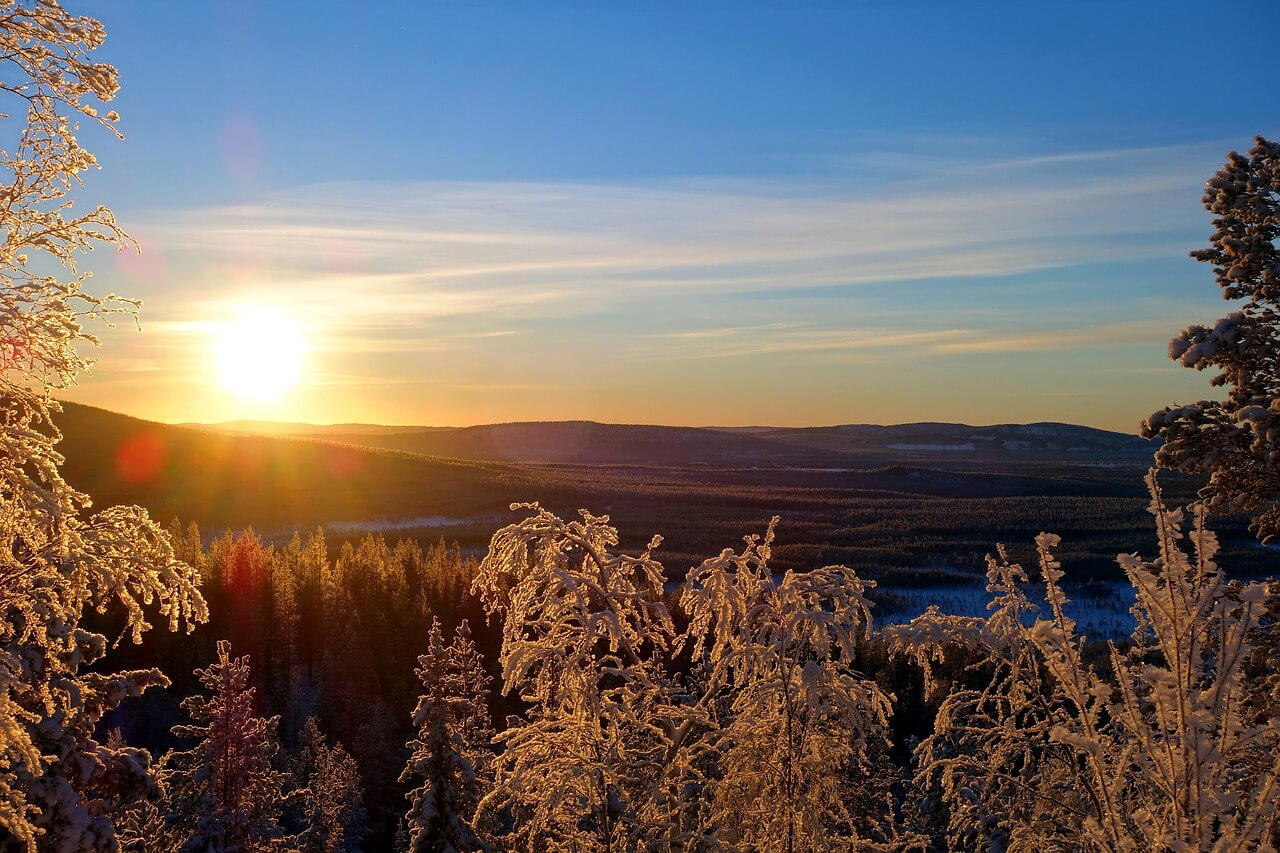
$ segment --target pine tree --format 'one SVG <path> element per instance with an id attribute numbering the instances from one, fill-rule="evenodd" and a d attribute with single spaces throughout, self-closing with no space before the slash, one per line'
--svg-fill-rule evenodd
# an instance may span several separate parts
<path id="1" fill-rule="evenodd" d="M 230 657 L 230 643 L 218 641 L 216 662 L 196 673 L 208 696 L 190 696 L 181 703 L 193 723 L 173 727 L 176 737 L 197 739 L 191 749 L 166 753 L 159 776 L 165 793 L 164 818 L 185 852 L 281 850 L 288 843 L 279 821 L 285 801 L 285 775 L 272 766 L 279 750 L 276 738 L 277 717 L 266 718 L 256 715 L 248 659 Z"/>
<path id="2" fill-rule="evenodd" d="M 459 731 L 463 757 L 470 763 L 482 788 L 491 780 L 493 765 L 492 743 L 495 732 L 492 723 L 489 706 L 492 679 L 486 669 L 483 656 L 472 639 L 469 622 L 464 619 L 459 623 L 449 648 L 449 661 L 457 675 Z M 473 801 L 468 804 L 474 809 L 477 802 Z"/>
<path id="3" fill-rule="evenodd" d="M 82 623 L 86 610 L 122 610 L 125 636 L 138 643 L 149 626 L 148 609 L 176 631 L 208 617 L 194 570 L 175 559 L 168 537 L 139 507 L 113 507 L 87 516 L 91 500 L 62 479 L 54 418 L 60 408 L 49 394 L 70 387 L 91 363 L 81 350 L 98 342 L 85 323 L 136 316 L 137 302 L 87 294 L 77 258 L 97 245 L 128 243 L 109 208 L 75 209 L 70 195 L 97 161 L 79 142 L 79 119 L 118 135 L 116 111 L 98 112 L 118 92 L 118 72 L 91 56 L 106 38 L 102 24 L 42 0 L 10 0 L 0 7 L 0 52 L 7 65 L 0 91 L 13 96 L 0 121 L 14 120 L 9 145 L 0 154 L 0 393 L 0 607 L 0 838 L 13 849 L 110 850 L 115 846 L 110 800 L 147 789 L 151 772 L 146 752 L 96 741 L 93 731 L 101 717 L 120 702 L 166 680 L 158 670 L 106 674 L 101 667 L 109 642 Z"/>
<path id="4" fill-rule="evenodd" d="M 325 644 L 324 635 L 325 623 L 324 585 L 330 572 L 327 550 L 323 529 L 317 529 L 306 540 L 296 562 L 296 594 L 298 602 L 298 622 L 299 652 L 305 666 L 307 679 L 312 682 L 318 678 L 318 666 Z"/>
<path id="5" fill-rule="evenodd" d="M 287 546 L 271 553 L 268 581 L 268 596 L 270 604 L 270 620 L 267 632 L 267 646 L 270 656 L 267 670 L 269 691 L 270 709 L 282 716 L 283 726 L 282 736 L 287 745 L 294 744 L 306 715 L 301 706 L 302 676 L 298 652 L 299 624 L 300 619 L 297 586 L 303 554 L 301 539 L 296 533 Z"/>
<path id="6" fill-rule="evenodd" d="M 221 554 L 222 585 L 226 595 L 226 613 L 227 635 L 234 650 L 246 656 L 252 664 L 252 685 L 266 702 L 269 698 L 271 654 L 270 643 L 272 552 L 250 528 L 245 528 Z"/>
<path id="7" fill-rule="evenodd" d="M 409 792 L 410 807 L 404 818 L 409 850 L 413 853 L 432 853 L 487 849 L 472 824 L 490 762 L 489 742 L 492 738 L 487 703 L 489 677 L 483 670 L 483 661 L 469 637 L 469 629 L 464 621 L 450 645 L 446 646 L 438 618 L 430 628 L 427 653 L 419 657 L 415 672 L 425 689 L 412 716 L 417 735 L 408 745 L 412 753 L 399 781 L 418 786 Z"/>

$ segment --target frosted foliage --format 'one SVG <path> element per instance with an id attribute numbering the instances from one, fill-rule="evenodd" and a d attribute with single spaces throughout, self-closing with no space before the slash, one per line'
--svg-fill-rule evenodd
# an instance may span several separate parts
<path id="1" fill-rule="evenodd" d="M 361 849 L 366 816 L 358 766 L 349 753 L 339 744 L 329 745 L 314 720 L 309 718 L 302 729 L 299 775 L 306 786 L 302 791 L 306 801 L 307 827 L 300 846 L 303 851 L 321 853 L 354 853 Z"/>
<path id="2" fill-rule="evenodd" d="M 951 654 L 973 655 L 989 678 L 981 688 L 950 690 L 942 701 L 932 735 L 917 748 L 919 805 L 922 813 L 945 811 L 948 842 L 957 849 L 1238 850 L 1268 848 L 1278 806 L 1276 742 L 1280 729 L 1273 714 L 1250 706 L 1245 668 L 1263 609 L 1264 586 L 1225 583 L 1214 562 L 1218 542 L 1197 513 L 1186 531 L 1182 512 L 1165 506 L 1153 474 L 1148 476 L 1160 554 L 1153 561 L 1126 554 L 1118 559 L 1136 593 L 1134 642 L 1123 650 L 1111 643 L 1095 658 L 1065 612 L 1056 536 L 1041 533 L 1036 542 L 1047 605 L 1039 617 L 1020 590 L 1024 572 L 1004 557 L 989 562 L 990 589 L 998 595 L 986 620 L 960 619 L 932 611 L 889 633 L 891 643 L 927 664 Z"/>
<path id="3" fill-rule="evenodd" d="M 713 768 L 706 834 L 733 849 L 830 850 L 858 846 L 860 826 L 889 816 L 891 804 L 871 794 L 872 750 L 886 745 L 891 698 L 853 669 L 858 645 L 870 636 L 870 609 L 863 594 L 869 586 L 843 567 L 831 566 L 807 572 L 787 572 L 776 583 L 768 564 L 776 517 L 762 540 L 750 536 L 740 554 L 729 550 L 689 571 L 680 602 L 691 621 L 684 640 L 692 644 L 693 657 L 725 705 L 720 728 L 708 727 L 707 748 Z"/>
<path id="4" fill-rule="evenodd" d="M 480 814 L 508 814 L 514 828 L 501 841 L 518 849 L 598 850 L 695 849 L 726 843 L 735 850 L 782 841 L 789 850 L 818 850 L 853 842 L 868 811 L 860 795 L 842 803 L 864 770 L 872 744 L 882 744 L 890 699 L 853 670 L 853 659 L 870 626 L 864 583 L 840 567 L 788 574 L 775 586 L 768 567 L 772 530 L 691 570 L 680 597 L 691 622 L 685 632 L 676 632 L 664 598 L 664 569 L 653 555 L 659 536 L 635 557 L 615 552 L 619 537 L 607 518 L 582 511 L 580 521 L 568 522 L 535 505 L 516 505 L 534 514 L 496 533 L 473 585 L 491 612 L 503 616 L 502 668 L 505 690 L 530 703 L 530 710 L 496 737 L 503 746 L 492 791 L 480 804 Z"/>
<path id="5" fill-rule="evenodd" d="M 1244 305 L 1211 326 L 1190 325 L 1170 342 L 1169 357 L 1188 368 L 1217 371 L 1210 384 L 1229 388 L 1225 400 L 1203 400 L 1192 404 L 1167 407 L 1149 416 L 1142 425 L 1143 435 L 1164 440 L 1156 459 L 1162 466 L 1210 475 L 1202 494 L 1208 508 L 1253 514 L 1255 532 L 1266 542 L 1280 536 L 1280 246 L 1280 145 L 1259 136 L 1246 156 L 1230 151 L 1225 164 L 1208 182 L 1202 201 L 1214 216 L 1210 247 L 1192 252 L 1192 257 L 1212 265 L 1224 299 L 1244 300 Z"/>
<path id="6" fill-rule="evenodd" d="M 136 642 L 149 626 L 148 608 L 172 629 L 189 627 L 207 616 L 193 570 L 175 560 L 167 536 L 137 507 L 115 507 L 87 516 L 90 500 L 61 479 L 51 390 L 69 387 L 89 364 L 77 347 L 97 343 L 83 323 L 120 313 L 132 317 L 136 303 L 85 293 L 76 258 L 95 244 L 125 240 L 107 207 L 76 212 L 68 195 L 96 159 L 77 141 L 77 118 L 114 130 L 117 114 L 98 110 L 118 89 L 116 70 L 89 57 L 105 38 L 99 22 L 70 14 L 54 2 L 0 2 L 0 53 L 7 67 L 0 88 L 15 109 L 0 124 L 11 132 L 0 137 L 0 412 L 0 734 L 0 826 L 20 849 L 109 850 L 116 844 L 107 814 L 115 797 L 146 788 L 150 768 L 145 752 L 96 742 L 92 732 L 101 715 L 122 700 L 166 679 L 156 671 L 92 676 L 81 671 L 106 655 L 107 639 L 80 626 L 85 609 L 123 611 L 126 636 Z"/>
<path id="7" fill-rule="evenodd" d="M 496 532 L 472 585 L 490 612 L 503 616 L 500 658 L 504 692 L 516 694 L 532 706 L 525 718 L 513 721 L 497 738 L 502 745 L 493 791 L 480 802 L 482 813 L 507 809 L 516 817 L 514 844 L 527 849 L 617 849 L 652 830 L 648 805 L 663 768 L 673 728 L 672 687 L 660 654 L 670 648 L 675 630 L 663 598 L 663 567 L 651 556 L 657 537 L 638 558 L 614 553 L 618 532 L 608 524 L 608 517 L 582 512 L 582 521 L 567 522 L 534 505 L 515 505 L 533 510 L 531 517 Z"/>

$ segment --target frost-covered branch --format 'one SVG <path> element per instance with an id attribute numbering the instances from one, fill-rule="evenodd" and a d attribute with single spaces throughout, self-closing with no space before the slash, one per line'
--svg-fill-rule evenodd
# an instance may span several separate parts
<path id="1" fill-rule="evenodd" d="M 1216 566 L 1217 541 L 1197 511 L 1188 536 L 1181 511 L 1165 506 L 1153 472 L 1148 478 L 1160 552 L 1154 561 L 1124 554 L 1118 559 L 1135 591 L 1136 635 L 1126 649 L 1108 643 L 1105 668 L 1095 664 L 1066 609 L 1055 537 L 1044 533 L 1036 541 L 1049 614 L 1037 620 L 1018 586 L 1026 576 L 1003 556 L 990 561 L 991 590 L 1005 595 L 983 625 L 930 612 L 891 634 L 896 647 L 927 665 L 959 650 L 985 650 L 975 667 L 990 676 L 985 686 L 951 692 L 941 703 L 933 732 L 917 749 L 919 796 L 937 796 L 949 812 L 947 835 L 958 848 L 985 842 L 1031 850 L 1086 845 L 1091 849 L 1254 849 L 1270 840 L 1280 802 L 1273 751 L 1280 736 L 1279 709 L 1252 701 L 1248 670 L 1266 591 L 1261 584 L 1226 584 Z"/>
<path id="2" fill-rule="evenodd" d="M 61 478 L 53 391 L 69 387 L 91 363 L 81 350 L 98 342 L 85 323 L 136 314 L 137 302 L 88 293 L 77 259 L 97 245 L 128 243 L 108 207 L 77 211 L 69 196 L 97 161 L 78 141 L 76 117 L 114 129 L 119 116 L 96 106 L 112 100 L 119 85 L 115 69 L 90 58 L 105 36 L 100 22 L 71 14 L 50 0 L 0 1 L 0 61 L 8 70 L 0 92 L 18 97 L 19 114 L 11 144 L 0 149 L 0 765 L 0 828 L 24 849 L 111 850 L 115 843 L 110 811 L 151 784 L 146 752 L 95 740 L 94 725 L 116 702 L 168 681 L 156 670 L 102 677 L 83 672 L 107 653 L 107 639 L 82 627 L 85 611 L 122 611 L 125 634 L 136 642 L 149 627 L 148 608 L 175 630 L 186 630 L 208 617 L 195 572 L 175 559 L 167 535 L 138 507 L 116 507 L 86 517 L 91 501 Z"/>

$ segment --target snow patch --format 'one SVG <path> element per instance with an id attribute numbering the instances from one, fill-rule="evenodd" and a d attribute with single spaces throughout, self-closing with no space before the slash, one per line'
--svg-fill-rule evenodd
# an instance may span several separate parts
<path id="1" fill-rule="evenodd" d="M 975 449 L 975 445 L 971 441 L 960 444 L 927 444 L 905 443 L 894 443 L 886 446 L 891 449 L 909 451 L 971 451 Z"/>
<path id="2" fill-rule="evenodd" d="M 978 618 L 987 618 L 990 595 L 981 581 L 976 580 L 971 584 L 932 584 L 920 586 L 900 586 L 889 580 L 879 584 L 880 599 L 876 605 L 877 621 L 881 624 L 903 624 L 917 617 L 933 604 L 947 614 Z M 1132 586 L 1122 581 L 1098 581 L 1093 584 L 1092 595 L 1073 583 L 1064 589 L 1069 599 L 1065 609 L 1070 617 L 1076 620 L 1080 631 L 1089 637 L 1121 640 L 1131 635 L 1134 625 L 1129 609 L 1135 598 Z M 1030 600 L 1044 612 L 1047 607 L 1042 590 L 1029 585 L 1026 590 Z"/>
<path id="3" fill-rule="evenodd" d="M 327 522 L 325 528 L 338 532 L 385 532 L 429 528 L 453 527 L 478 523 L 488 521 L 480 517 L 465 518 L 455 518 L 443 516 L 423 516 L 414 518 L 393 520 L 384 519 L 372 520 Z"/>
<path id="4" fill-rule="evenodd" d="M 1069 434 L 1069 428 L 1061 426 L 1049 425 L 1026 425 L 1018 427 L 1018 432 L 1043 437 L 1063 436 Z"/>

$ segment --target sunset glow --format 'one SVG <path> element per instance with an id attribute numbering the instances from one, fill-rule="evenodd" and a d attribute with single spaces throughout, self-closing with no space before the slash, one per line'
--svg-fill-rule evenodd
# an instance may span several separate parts
<path id="1" fill-rule="evenodd" d="M 239 310 L 234 319 L 218 327 L 216 331 L 214 359 L 218 380 L 224 388 L 241 397 L 258 402 L 277 401 L 297 385 L 301 377 L 304 359 L 305 344 L 300 325 L 288 314 L 278 309 L 259 306 L 248 306 Z"/>
<path id="2" fill-rule="evenodd" d="M 546 13 L 542 4 L 396 4 L 394 27 L 375 16 L 323 15 L 304 3 L 197 3 L 113 3 L 107 56 L 128 80 L 121 112 L 127 144 L 106 146 L 102 188 L 140 248 L 93 257 L 94 287 L 144 300 L 143 336 L 128 324 L 102 332 L 104 356 L 69 399 L 164 422 L 213 422 L 250 418 L 436 426 L 568 419 L 677 425 L 1063 421 L 1133 433 L 1144 416 L 1170 399 L 1200 399 L 1202 377 L 1167 362 L 1168 329 L 1218 316 L 1220 298 L 1203 288 L 1203 267 L 1185 256 L 1209 226 L 1199 202 L 1206 177 L 1228 148 L 1276 131 L 1270 36 L 1277 3 L 1242 0 L 1238 19 L 1213 4 L 1077 4 L 801 4 L 669 4 L 677 13 L 609 3 L 589 14 Z M 254 355 L 229 371 L 211 369 L 208 339 L 190 350 L 191 328 L 228 320 L 227 308 L 247 302 L 286 308 L 308 338 L 301 377 L 264 376 Z M 1203 43 L 1233 44 L 1233 85 L 1202 71 Z M 173 74 L 173 68 L 223 69 L 228 76 Z M 210 382 L 211 394 L 189 394 L 191 382 Z M 172 110 L 200 103 L 199 120 Z"/>
<path id="3" fill-rule="evenodd" d="M 1280 850 L 1280 145 L 1274 64 L 1278 0 L 1093 3 L 382 3 L 0 0 L 0 132 L 0 556 L 0 850 L 402 853 L 508 851 Z"/>

